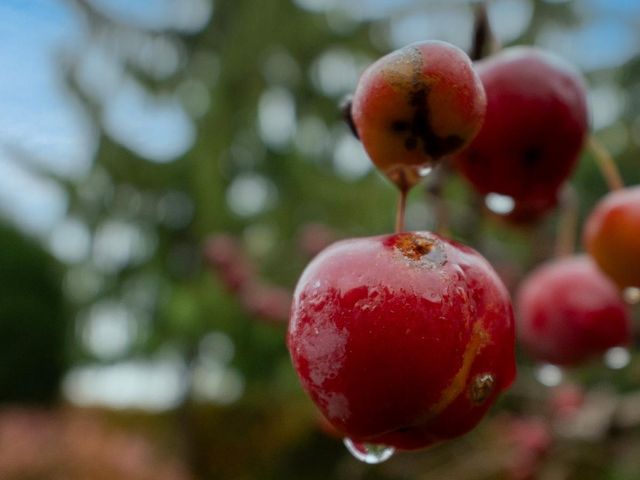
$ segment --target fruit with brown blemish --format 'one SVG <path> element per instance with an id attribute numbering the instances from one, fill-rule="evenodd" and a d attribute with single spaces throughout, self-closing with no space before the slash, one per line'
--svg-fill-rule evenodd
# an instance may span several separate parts
<path id="1" fill-rule="evenodd" d="M 510 385 L 515 376 L 513 315 L 508 293 L 489 263 L 472 249 L 429 232 L 415 232 L 340 241 L 328 247 L 311 262 L 299 280 L 294 296 L 288 332 L 288 345 L 295 368 L 304 388 L 329 422 L 345 436 L 357 443 L 381 444 L 403 449 L 416 449 L 464 434 L 477 424 L 502 391 Z"/>
<path id="2" fill-rule="evenodd" d="M 585 84 L 582 75 L 561 59 L 538 49 L 526 47 L 512 47 L 481 61 L 476 66 L 487 96 L 486 118 L 479 133 L 465 150 L 453 158 L 456 166 L 478 192 L 485 195 L 495 193 L 512 197 L 519 205 L 538 207 L 525 214 L 537 216 L 553 207 L 560 187 L 572 172 L 578 160 L 588 129 L 588 115 Z"/>
<path id="3" fill-rule="evenodd" d="M 579 255 L 551 260 L 534 270 L 524 281 L 519 289 L 516 301 L 519 339 L 528 352 L 539 361 L 562 365 L 575 365 L 602 354 L 612 347 L 629 344 L 631 340 L 631 323 L 629 310 L 613 282 L 603 274 L 587 255 Z"/>
<path id="4" fill-rule="evenodd" d="M 457 152 L 470 142 L 479 130 L 485 114 L 486 102 L 483 88 L 470 60 L 463 51 L 445 42 L 427 41 L 407 46 L 383 57 L 370 66 L 361 77 L 352 100 L 351 115 L 355 129 L 373 163 L 403 190 L 416 181 L 422 170 L 444 156 Z"/>
<path id="5" fill-rule="evenodd" d="M 602 270 L 621 288 L 631 287 L 640 288 L 640 186 L 635 186 L 613 191 L 606 195 L 596 206 L 588 218 L 584 230 L 584 243 L 587 250 Z"/>

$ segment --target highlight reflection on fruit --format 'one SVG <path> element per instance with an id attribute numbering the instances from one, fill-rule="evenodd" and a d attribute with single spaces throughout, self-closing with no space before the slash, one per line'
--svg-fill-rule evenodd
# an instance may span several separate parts
<path id="1" fill-rule="evenodd" d="M 487 261 L 472 249 L 429 232 L 418 232 L 346 240 L 333 244 L 314 259 L 300 278 L 294 297 L 288 334 L 288 345 L 295 368 L 305 389 L 328 420 L 340 431 L 354 441 L 388 445 L 403 449 L 415 449 L 466 433 L 477 424 L 500 392 L 510 385 L 515 376 L 513 315 L 507 291 Z"/>

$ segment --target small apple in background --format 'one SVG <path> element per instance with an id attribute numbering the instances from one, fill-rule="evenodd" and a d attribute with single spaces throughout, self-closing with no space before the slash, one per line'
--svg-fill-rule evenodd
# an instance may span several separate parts
<path id="1" fill-rule="evenodd" d="M 522 208 L 516 214 L 525 217 L 538 217 L 555 205 L 558 191 L 575 167 L 588 130 L 588 116 L 585 84 L 581 75 L 563 60 L 549 53 L 530 47 L 511 47 L 478 62 L 476 66 L 487 96 L 486 118 L 479 133 L 467 148 L 454 157 L 456 167 L 478 192 L 484 195 L 492 193 L 509 196 Z"/>
<path id="2" fill-rule="evenodd" d="M 561 365 L 574 365 L 606 352 L 609 348 L 629 344 L 631 340 L 631 320 L 629 310 L 616 287 L 597 267 L 586 254 L 550 260 L 530 273 L 522 283 L 516 296 L 516 313 L 518 337 L 528 352 L 539 361 Z"/>
<path id="3" fill-rule="evenodd" d="M 587 250 L 602 270 L 621 288 L 631 287 L 640 288 L 640 186 L 636 186 L 613 191 L 607 194 L 596 206 L 587 219 L 584 230 L 584 244 Z"/>

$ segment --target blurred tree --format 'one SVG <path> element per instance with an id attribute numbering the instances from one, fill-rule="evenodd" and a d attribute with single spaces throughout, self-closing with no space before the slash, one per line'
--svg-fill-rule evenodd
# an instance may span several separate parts
<path id="1" fill-rule="evenodd" d="M 61 270 L 52 257 L 33 241 L 6 225 L 0 225 L 0 322 L 0 336 L 2 343 L 0 350 L 0 403 L 29 403 L 50 404 L 59 397 L 59 384 L 68 365 L 66 342 L 69 328 L 68 315 L 61 287 Z"/>

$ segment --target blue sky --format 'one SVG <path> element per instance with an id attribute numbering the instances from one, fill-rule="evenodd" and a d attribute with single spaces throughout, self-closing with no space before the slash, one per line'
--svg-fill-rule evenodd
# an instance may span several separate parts
<path id="1" fill-rule="evenodd" d="M 18 148 L 29 152 L 38 159 L 43 159 L 50 168 L 58 173 L 69 174 L 88 164 L 93 146 L 87 140 L 86 129 L 77 113 L 72 111 L 62 92 L 60 79 L 54 63 L 56 50 L 66 43 L 76 42 L 82 32 L 72 13 L 59 2 L 52 0 L 3 0 L 0 4 L 0 56 L 4 67 L 0 71 L 0 208 L 23 221 L 23 226 L 30 230 L 47 230 L 64 212 L 64 197 L 55 184 L 30 176 L 16 165 L 16 159 L 10 160 L 9 149 Z"/>
<path id="2" fill-rule="evenodd" d="M 60 158 L 53 168 L 60 173 L 69 173 L 76 169 L 81 161 L 78 157 L 87 153 L 77 142 L 81 121 L 69 107 L 69 103 L 63 94 L 62 83 L 55 63 L 56 55 L 65 44 L 71 45 L 81 39 L 82 31 L 73 14 L 54 0 L 3 0 L 0 4 L 0 44 L 2 48 L 0 55 L 5 67 L 0 72 L 0 139 L 3 144 L 25 148 L 37 155 L 47 151 Z"/>
<path id="3" fill-rule="evenodd" d="M 3 66 L 0 70 L 0 212 L 19 223 L 25 230 L 44 236 L 64 215 L 66 205 L 64 195 L 54 182 L 28 174 L 20 165 L 22 160 L 13 153 L 16 148 L 26 153 L 49 171 L 69 177 L 82 177 L 90 166 L 96 143 L 95 136 L 81 110 L 71 101 L 62 81 L 58 57 L 64 53 L 75 52 L 86 43 L 86 33 L 80 17 L 62 0 L 1 0 L 0 5 L 0 56 Z M 131 83 L 119 84 L 105 112 L 105 122 L 109 133 L 124 144 L 153 160 L 169 161 L 184 152 L 193 140 L 193 132 L 188 119 L 176 101 L 170 98 L 151 100 Z M 148 28 L 176 28 L 187 31 L 200 28 L 207 19 L 211 9 L 208 0 L 93 0 L 115 18 Z M 99 77 L 105 65 L 94 61 L 91 74 Z"/>

